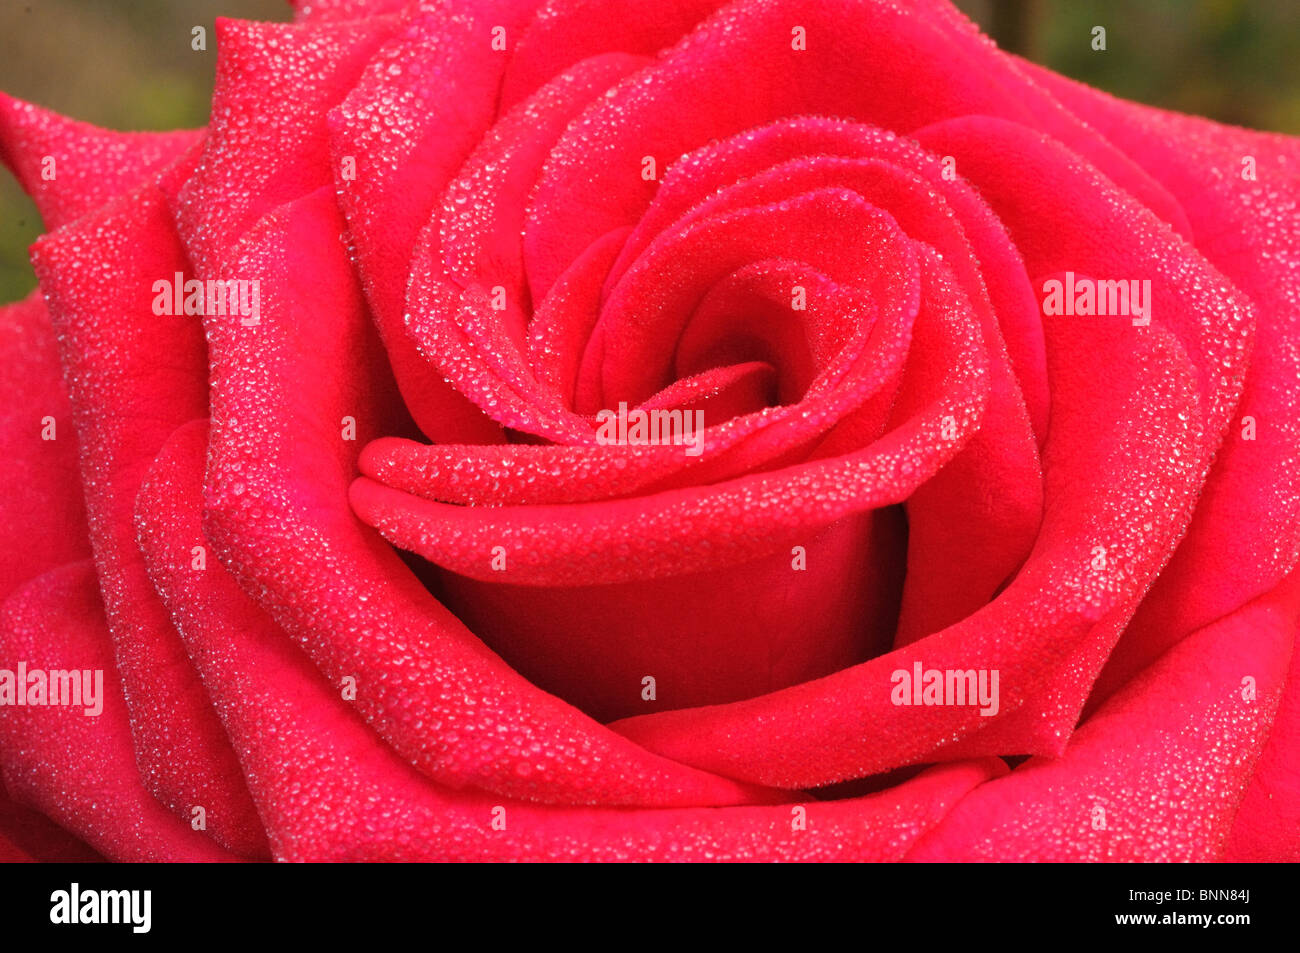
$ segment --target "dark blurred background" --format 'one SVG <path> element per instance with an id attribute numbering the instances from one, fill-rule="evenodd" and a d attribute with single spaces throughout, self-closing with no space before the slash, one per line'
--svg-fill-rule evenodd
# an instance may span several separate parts
<path id="1" fill-rule="evenodd" d="M 1300 0 L 956 0 L 957 5 L 1005 48 L 1115 95 L 1254 128 L 1300 134 Z M 286 0 L 0 0 L 0 90 L 77 118 L 118 129 L 161 129 L 200 126 L 206 122 L 216 50 L 211 28 L 215 16 L 288 20 Z M 8 175 L 0 172 L 0 302 L 21 298 L 35 285 L 25 249 L 41 233 L 37 212 Z M 191 29 L 198 24 L 208 28 L 207 51 L 191 50 Z M 1093 52 L 1091 30 L 1098 25 L 1107 27 L 1107 51 Z"/>

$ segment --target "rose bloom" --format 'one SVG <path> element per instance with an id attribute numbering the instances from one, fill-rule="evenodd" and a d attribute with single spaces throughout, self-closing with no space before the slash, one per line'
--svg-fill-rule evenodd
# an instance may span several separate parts
<path id="1" fill-rule="evenodd" d="M 292 25 L 217 21 L 217 83 L 207 129 L 163 134 L 106 132 L 8 98 L 0 110 L 0 154 L 39 206 L 48 231 L 32 248 L 41 292 L 4 310 L 0 368 L 3 487 L 0 560 L 0 849 L 5 857 L 140 860 L 1300 860 L 1300 677 L 1292 657 L 1299 606 L 1300 142 L 1119 101 L 1001 52 L 942 0 L 308 0 Z"/>

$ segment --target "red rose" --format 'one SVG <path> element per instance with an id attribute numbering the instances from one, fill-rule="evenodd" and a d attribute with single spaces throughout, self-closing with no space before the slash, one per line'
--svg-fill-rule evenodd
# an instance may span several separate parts
<path id="1" fill-rule="evenodd" d="M 0 761 L 9 798 L 46 816 L 110 859 L 1300 859 L 1300 689 L 1291 656 L 1300 605 L 1300 417 L 1297 413 L 1300 142 L 1123 103 L 999 52 L 941 1 L 319 0 L 290 25 L 220 21 L 217 87 L 207 130 L 164 135 L 108 133 L 5 99 L 0 153 L 39 204 L 50 231 L 32 249 L 43 295 L 5 309 L 0 673 Z M 74 856 L 81 848 L 12 803 L 0 810 L 7 855 Z"/>

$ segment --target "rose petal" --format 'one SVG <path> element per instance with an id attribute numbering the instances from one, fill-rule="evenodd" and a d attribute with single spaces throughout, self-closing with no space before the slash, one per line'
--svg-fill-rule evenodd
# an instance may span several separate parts
<path id="1" fill-rule="evenodd" d="M 631 77 L 572 124 L 553 151 L 532 200 L 525 251 L 533 300 L 540 299 L 584 248 L 614 228 L 636 223 L 654 194 L 657 182 L 641 180 L 642 159 L 651 155 L 663 166 L 701 143 L 735 134 L 777 119 L 809 113 L 845 117 L 902 133 L 951 116 L 982 113 L 1037 125 L 1073 147 L 1170 221 L 1179 222 L 1179 206 L 1135 165 L 1076 120 L 958 17 L 936 17 L 929 2 L 917 9 L 895 3 L 848 0 L 807 0 L 772 4 L 733 3 L 699 26 L 644 74 Z M 861 63 L 878 61 L 880 49 L 909 51 L 885 69 L 862 70 Z M 809 49 L 792 50 L 791 29 L 796 24 L 806 28 Z"/>
<path id="2" fill-rule="evenodd" d="M 270 832 L 277 858 L 291 860 L 570 859 L 685 859 L 708 856 L 718 859 L 896 858 L 976 783 L 1005 769 L 995 760 L 957 765 L 924 775 L 884 794 L 857 800 L 805 805 L 807 831 L 793 831 L 791 806 L 634 811 L 543 808 L 469 792 L 451 792 L 431 783 L 381 744 L 339 694 L 218 566 L 199 574 L 188 567 L 188 543 L 202 537 L 198 516 L 206 443 L 204 426 L 198 422 L 177 432 L 152 469 L 137 510 L 153 576 L 174 611 L 239 749 Z M 506 831 L 492 830 L 493 808 L 505 810 Z"/>
<path id="3" fill-rule="evenodd" d="M 209 131 L 196 171 L 176 192 L 177 226 L 198 275 L 208 278 L 232 245 L 269 210 L 332 182 L 324 114 L 353 87 L 366 63 L 397 25 L 394 17 L 381 17 L 340 22 L 284 24 L 217 19 L 219 52 Z M 294 86 L 292 96 L 283 95 L 287 84 Z"/>
<path id="4" fill-rule="evenodd" d="M 251 857 L 266 854 L 264 836 L 229 743 L 166 612 L 148 580 L 132 527 L 132 511 L 142 473 L 174 428 L 206 412 L 207 353 L 196 316 L 155 314 L 155 281 L 171 282 L 189 272 L 161 190 L 155 181 L 37 242 L 32 256 L 61 339 L 81 445 L 81 463 L 92 542 L 130 712 L 138 762 L 148 788 L 179 816 L 188 817 L 196 804 L 209 812 L 212 836 L 232 850 Z M 184 161 L 162 174 L 166 178 L 185 176 L 189 166 Z"/>
<path id="5" fill-rule="evenodd" d="M 327 189 L 273 213 L 249 236 L 236 270 L 262 281 L 266 306 L 256 328 L 218 317 L 208 322 L 213 364 L 213 425 L 205 526 L 210 538 L 247 592 L 300 643 L 333 684 L 350 675 L 359 681 L 357 707 L 373 728 L 419 769 L 454 788 L 470 784 L 519 797 L 552 801 L 658 805 L 737 803 L 763 794 L 649 755 L 529 684 L 495 657 L 437 602 L 387 545 L 354 517 L 347 507 L 347 486 L 355 474 L 356 449 L 377 433 L 392 433 L 401 417 L 384 352 L 364 310 L 341 242 L 339 213 Z M 356 421 L 356 442 L 344 438 L 345 416 Z M 330 300 L 328 312 L 314 311 L 311 301 Z"/>
<path id="6" fill-rule="evenodd" d="M 645 716 L 616 725 L 647 748 L 716 772 L 774 786 L 810 786 L 856 777 L 952 754 L 1027 752 L 1058 753 L 1074 724 L 1087 686 L 1073 689 L 1072 707 L 1052 704 L 1052 691 L 1096 624 L 1113 612 L 1128 612 L 1186 521 L 1199 476 L 1195 453 L 1201 433 L 1193 418 L 1198 400 L 1193 373 L 1175 338 L 1155 327 L 1139 338 L 1125 325 L 1073 324 L 1049 323 L 1049 372 L 1056 403 L 1044 459 L 1046 513 L 1035 552 L 1008 588 L 984 609 L 936 634 L 835 675 L 746 702 Z M 974 706 L 898 707 L 891 701 L 892 673 L 918 664 L 929 670 L 1000 670 L 1000 703 L 996 717 L 982 717 Z M 1135 451 L 1158 442 L 1178 451 L 1134 470 Z M 1122 388 L 1096 392 L 1098 366 L 1126 383 Z M 1103 569 L 1092 568 L 1100 544 L 1108 557 Z"/>
<path id="7" fill-rule="evenodd" d="M 0 863 L 41 862 L 81 863 L 103 861 L 102 857 L 82 841 L 59 827 L 42 814 L 17 804 L 10 800 L 0 777 Z"/>
<path id="8" fill-rule="evenodd" d="M 1292 585 L 1255 601 L 1231 616 L 1190 635 L 1104 705 L 1077 731 L 1060 760 L 1032 759 L 1007 776 L 979 787 L 908 853 L 909 861 L 1124 861 L 1201 862 L 1220 860 L 1281 695 L 1300 608 L 1300 586 Z M 1258 696 L 1244 697 L 1243 678 L 1253 678 Z"/>
<path id="9" fill-rule="evenodd" d="M 197 131 L 125 133 L 97 128 L 59 115 L 0 93 L 0 157 L 38 207 L 49 232 L 99 207 L 127 191 L 195 145 L 203 135 Z"/>
<path id="10" fill-rule="evenodd" d="M 1300 398 L 1291 383 L 1300 373 L 1300 295 L 1292 274 L 1300 245 L 1300 218 L 1293 213 L 1294 197 L 1300 185 L 1300 145 L 1292 138 L 1246 131 L 1112 99 L 1026 64 L 1062 100 L 1169 189 L 1185 207 L 1199 251 L 1254 300 L 1257 318 L 1256 338 L 1242 396 L 1208 479 L 1187 536 L 1120 643 L 1097 687 L 1102 699 L 1186 634 L 1227 614 L 1276 586 L 1300 558 L 1300 459 L 1291 451 L 1300 441 Z M 1243 178 L 1245 157 L 1256 161 L 1256 180 Z M 1244 439 L 1247 418 L 1255 422 L 1254 439 Z"/>
<path id="11" fill-rule="evenodd" d="M 500 427 L 434 374 L 404 332 L 403 313 L 411 256 L 419 234 L 436 210 L 441 193 L 493 120 L 508 52 L 492 49 L 493 27 L 505 29 L 508 42 L 536 8 L 536 0 L 500 0 L 472 4 L 460 0 L 419 12 L 376 56 L 355 88 L 330 117 L 337 184 L 364 287 L 405 402 L 424 433 L 440 441 L 486 443 L 503 441 Z"/>
<path id="12" fill-rule="evenodd" d="M 1293 649 L 1290 667 L 1266 745 L 1255 767 L 1253 777 L 1242 799 L 1223 859 L 1230 862 L 1295 862 L 1300 860 L 1300 654 Z M 1264 626 L 1285 628 L 1289 623 L 1293 635 L 1299 631 L 1296 588 L 1300 588 L 1300 575 L 1294 573 L 1275 590 L 1251 605 L 1264 604 L 1251 616 L 1261 616 Z"/>
<path id="13" fill-rule="evenodd" d="M 791 806 L 633 811 L 545 808 L 437 787 L 379 743 L 336 690 L 218 568 L 201 575 L 187 570 L 185 541 L 202 537 L 197 516 L 205 447 L 203 427 L 196 425 L 180 430 L 155 464 L 139 506 L 143 537 L 157 581 L 174 607 L 231 733 L 237 740 L 280 860 L 332 860 L 721 859 L 895 859 L 976 783 L 1003 770 L 997 761 L 973 762 L 922 775 L 892 791 L 861 800 L 805 804 L 807 831 L 791 831 Z M 505 818 L 505 830 L 493 830 L 493 817 Z"/>
<path id="14" fill-rule="evenodd" d="M 5 786 L 18 801 L 36 808 L 109 859 L 119 861 L 217 861 L 237 859 L 157 802 L 142 784 L 135 767 L 131 731 L 100 602 L 94 567 L 87 561 L 58 568 L 30 582 L 10 597 L 0 612 L 0 655 L 8 668 L 22 659 L 30 669 L 103 672 L 103 709 L 99 715 L 87 715 L 81 709 L 50 705 L 0 707 L 0 758 L 3 762 Z"/>
<path id="15" fill-rule="evenodd" d="M 987 394 L 986 366 L 977 329 L 949 275 L 927 261 L 920 299 L 930 307 L 917 320 L 912 350 L 925 354 L 929 374 L 906 374 L 896 413 L 901 423 L 874 445 L 841 457 L 804 463 L 772 473 L 752 474 L 712 486 L 675 489 L 649 496 L 565 506 L 459 507 L 418 499 L 363 478 L 352 485 L 352 502 L 359 515 L 393 542 L 459 574 L 486 581 L 541 585 L 589 585 L 651 579 L 737 564 L 806 542 L 816 531 L 845 516 L 900 502 L 951 458 L 980 417 Z M 504 549 L 505 569 L 493 569 L 494 546 Z"/>
<path id="16" fill-rule="evenodd" d="M 68 562 L 87 558 L 90 554 L 83 497 L 78 470 L 77 439 L 60 366 L 55 335 L 39 292 L 21 302 L 0 308 L 0 483 L 7 488 L 0 530 L 0 601 L 23 582 Z"/>

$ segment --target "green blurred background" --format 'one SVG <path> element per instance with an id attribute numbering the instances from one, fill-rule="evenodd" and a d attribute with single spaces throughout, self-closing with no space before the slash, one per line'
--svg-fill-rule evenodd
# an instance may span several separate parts
<path id="1" fill-rule="evenodd" d="M 1115 95 L 1254 128 L 1300 134 L 1300 0 L 955 0 L 960 7 L 1006 48 Z M 206 122 L 216 51 L 211 27 L 215 17 L 288 20 L 289 8 L 285 0 L 0 0 L 0 90 L 77 118 L 118 129 L 162 129 L 200 126 Z M 35 285 L 25 249 L 40 233 L 39 215 L 8 175 L 0 172 L 0 302 L 21 298 Z M 191 50 L 191 29 L 198 24 L 208 27 L 207 51 Z M 1107 27 L 1107 51 L 1091 50 L 1091 30 L 1096 24 Z"/>

